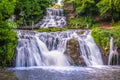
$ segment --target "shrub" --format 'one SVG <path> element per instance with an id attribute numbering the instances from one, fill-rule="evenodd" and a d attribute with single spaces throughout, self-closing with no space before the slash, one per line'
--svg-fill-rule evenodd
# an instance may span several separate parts
<path id="1" fill-rule="evenodd" d="M 114 39 L 114 44 L 116 47 L 120 47 L 120 33 L 119 35 L 120 30 L 120 26 L 116 26 L 116 27 L 109 29 L 104 29 L 96 28 L 92 30 L 92 35 L 96 43 L 104 49 L 105 53 L 108 53 L 109 51 L 110 37 L 113 37 Z"/>
<path id="2" fill-rule="evenodd" d="M 66 31 L 68 29 L 66 28 L 60 28 L 54 27 L 50 27 L 48 28 L 41 28 L 36 31 L 41 32 L 55 32 L 62 31 Z"/>
<path id="3" fill-rule="evenodd" d="M 89 29 L 96 27 L 100 26 L 98 25 L 100 24 L 97 24 L 91 16 L 85 16 L 87 17 L 82 17 L 76 18 L 72 19 L 74 18 L 68 19 L 68 25 L 69 27 L 67 28 L 76 28 Z"/>

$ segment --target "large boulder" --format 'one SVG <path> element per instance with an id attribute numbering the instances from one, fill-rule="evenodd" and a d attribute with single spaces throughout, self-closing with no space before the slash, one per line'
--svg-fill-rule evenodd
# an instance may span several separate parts
<path id="1" fill-rule="evenodd" d="M 69 41 L 68 39 L 67 46 L 66 53 L 69 57 L 71 61 L 71 64 L 74 65 L 86 66 L 85 62 L 84 61 L 84 60 L 80 54 L 80 50 L 78 41 L 74 39 L 70 39 Z"/>

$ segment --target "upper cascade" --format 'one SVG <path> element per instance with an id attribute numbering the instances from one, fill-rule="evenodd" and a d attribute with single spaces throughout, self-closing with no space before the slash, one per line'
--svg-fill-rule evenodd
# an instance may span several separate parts
<path id="1" fill-rule="evenodd" d="M 54 27 L 62 28 L 66 26 L 66 18 L 63 13 L 64 13 L 63 10 L 64 9 L 51 8 L 47 8 L 46 11 L 46 16 L 42 17 L 44 18 L 36 24 L 35 27 L 39 27 L 43 28 Z"/>
<path id="2" fill-rule="evenodd" d="M 58 0 L 57 5 L 63 6 L 62 5 L 62 1 L 64 0 Z"/>

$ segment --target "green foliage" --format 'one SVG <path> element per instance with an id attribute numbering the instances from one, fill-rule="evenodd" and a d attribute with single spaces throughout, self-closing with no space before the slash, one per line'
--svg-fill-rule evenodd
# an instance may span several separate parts
<path id="1" fill-rule="evenodd" d="M 16 0 L 1 0 L 0 3 L 0 17 L 4 20 L 8 19 L 11 15 L 12 14 L 13 14 L 16 2 Z"/>
<path id="2" fill-rule="evenodd" d="M 105 29 L 95 28 L 92 30 L 92 35 L 95 41 L 98 45 L 102 47 L 106 54 L 107 53 L 109 52 L 110 36 L 111 37 L 115 38 L 114 39 L 114 44 L 116 47 L 120 47 L 120 33 L 119 35 L 120 30 L 120 26 L 117 26 L 113 28 L 108 30 L 109 29 Z"/>
<path id="3" fill-rule="evenodd" d="M 115 22 L 111 23 L 112 26 L 118 26 L 119 28 L 120 24 L 120 21 Z"/>
<path id="4" fill-rule="evenodd" d="M 111 4 L 109 4 L 109 0 L 101 0 L 97 5 L 100 11 L 101 15 L 103 15 L 111 8 Z"/>
<path id="5" fill-rule="evenodd" d="M 9 19 L 12 14 L 13 16 L 15 6 L 16 0 L 9 0 L 11 1 L 7 0 L 2 0 L 0 3 L 0 66 L 10 66 L 11 64 L 12 58 L 14 54 L 14 49 L 16 45 L 17 41 L 17 37 L 15 32 L 13 32 L 13 27 L 15 27 L 15 23 L 10 20 L 7 19 Z"/>
<path id="6" fill-rule="evenodd" d="M 78 12 L 78 16 L 92 16 L 96 17 L 97 16 L 101 18 L 101 19 L 105 19 L 111 21 L 116 20 L 114 21 L 118 21 L 120 18 L 120 7 L 119 3 L 120 5 L 120 0 L 65 0 L 65 4 L 70 3 L 72 3 L 74 8 L 76 11 L 77 14 Z"/>
<path id="7" fill-rule="evenodd" d="M 26 25 L 31 25 L 32 21 L 36 22 L 35 23 L 42 18 L 45 13 L 46 8 L 49 7 L 49 6 L 52 2 L 52 0 L 18 0 L 16 5 L 15 12 L 16 18 L 18 21 L 19 24 L 20 22 L 19 26 L 20 25 L 22 24 L 21 23 L 25 25 L 28 24 Z"/>
<path id="8" fill-rule="evenodd" d="M 36 31 L 41 32 L 54 32 L 65 31 L 68 29 L 66 28 L 60 28 L 54 27 L 51 27 L 47 28 L 41 28 Z"/>
<path id="9" fill-rule="evenodd" d="M 8 22 L 0 22 L 0 66 L 7 66 L 11 65 L 12 58 L 14 54 L 14 49 L 16 45 L 17 41 L 17 36 L 15 32 L 13 32 L 13 31 L 9 25 L 8 26 Z"/>
<path id="10" fill-rule="evenodd" d="M 97 15 L 96 13 L 98 13 L 98 9 L 96 5 L 96 2 L 98 1 L 94 0 L 70 0 L 72 1 L 65 0 L 65 3 L 70 3 L 71 2 L 72 3 L 74 8 L 79 15 L 82 16 L 80 15 L 84 16 L 82 15 L 86 16 Z"/>
<path id="11" fill-rule="evenodd" d="M 85 29 L 97 27 L 100 25 L 96 24 L 96 23 L 92 17 L 88 16 L 84 17 L 82 17 L 76 18 L 72 19 L 74 18 L 68 19 L 68 25 L 69 27 L 67 28 L 80 28 Z"/>
<path id="12" fill-rule="evenodd" d="M 103 48 L 104 52 L 108 54 L 109 48 L 110 35 L 111 35 L 109 31 L 109 30 L 97 28 L 94 28 L 92 31 L 92 35 L 96 43 Z"/>
<path id="13" fill-rule="evenodd" d="M 12 19 L 8 19 L 7 21 L 8 27 L 9 25 L 11 29 L 12 28 L 16 29 L 17 27 L 16 21 L 15 23 Z"/>
<path id="14" fill-rule="evenodd" d="M 98 9 L 99 7 L 100 14 L 101 16 L 106 17 L 111 17 L 111 21 L 112 19 L 116 19 L 120 18 L 120 13 L 119 15 L 120 11 L 120 7 L 119 3 L 120 5 L 120 0 L 101 0 L 97 5 Z"/>
<path id="15" fill-rule="evenodd" d="M 116 26 L 118 27 L 111 29 L 111 35 L 114 39 L 114 42 L 115 46 L 120 47 L 120 26 Z"/>
<path id="16" fill-rule="evenodd" d="M 70 41 L 72 44 L 76 44 L 76 46 L 78 42 L 76 41 L 78 40 L 72 39 Z"/>

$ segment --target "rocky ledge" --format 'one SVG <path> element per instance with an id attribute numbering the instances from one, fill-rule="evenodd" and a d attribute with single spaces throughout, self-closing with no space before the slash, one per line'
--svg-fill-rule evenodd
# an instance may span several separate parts
<path id="1" fill-rule="evenodd" d="M 80 54 L 80 51 L 78 50 L 80 50 L 78 41 L 74 39 L 69 39 L 71 40 L 68 40 L 67 44 L 67 48 L 65 53 L 69 56 L 69 59 L 70 57 L 72 61 L 70 61 L 72 65 L 75 65 L 80 66 L 78 65 L 82 66 L 86 66 L 86 64 L 84 60 Z"/>

